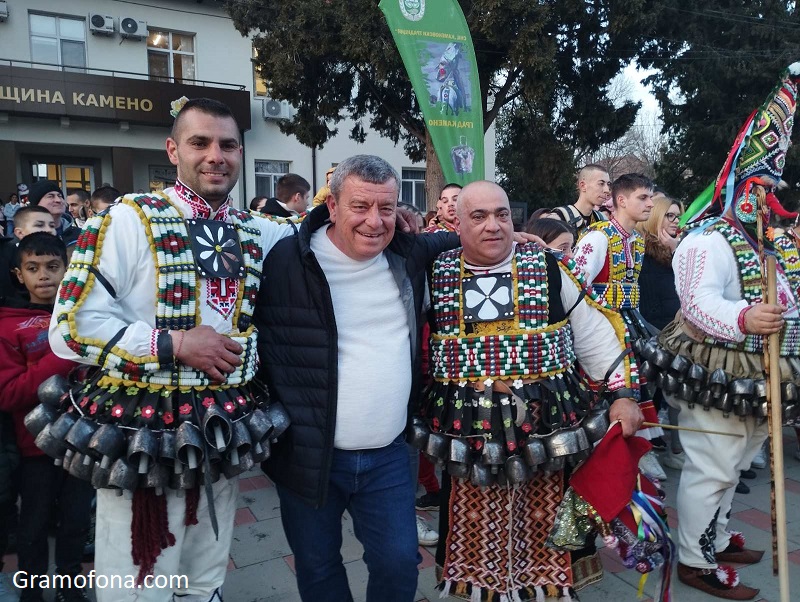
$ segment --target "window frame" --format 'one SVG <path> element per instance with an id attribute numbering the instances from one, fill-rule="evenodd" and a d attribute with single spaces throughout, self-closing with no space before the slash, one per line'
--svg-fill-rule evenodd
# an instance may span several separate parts
<path id="1" fill-rule="evenodd" d="M 266 79 L 258 73 L 256 62 L 258 54 L 256 47 L 252 44 L 252 55 L 251 59 L 253 76 L 253 98 L 265 98 L 269 97 Z M 263 87 L 263 94 L 259 89 L 259 82 Z"/>
<path id="2" fill-rule="evenodd" d="M 35 63 L 41 63 L 56 66 L 61 69 L 82 72 L 86 71 L 88 63 L 88 48 L 86 30 L 86 19 L 79 16 L 43 12 L 28 10 L 28 36 L 31 61 Z M 38 38 L 52 40 L 56 40 L 57 60 L 55 64 L 35 60 L 34 54 L 34 38 Z M 83 65 L 65 65 L 63 62 L 63 55 L 62 42 L 66 41 L 83 44 Z M 55 19 L 55 32 L 53 36 L 33 32 L 31 20 L 32 17 L 41 17 Z M 77 21 L 81 26 L 83 33 L 82 39 L 75 38 L 61 35 L 59 21 L 62 20 Z"/>
<path id="3" fill-rule="evenodd" d="M 152 81 L 167 81 L 170 83 L 178 83 L 191 84 L 197 81 L 198 68 L 197 65 L 197 34 L 190 32 L 173 30 L 165 28 L 159 28 L 148 26 L 148 36 L 146 40 L 147 66 L 148 78 Z M 180 77 L 176 77 L 174 73 L 174 59 L 175 55 L 182 56 L 191 56 L 193 63 L 193 74 L 192 78 Z M 150 52 L 163 54 L 167 56 L 168 75 L 166 77 L 152 74 L 150 67 Z M 174 34 L 192 38 L 192 52 L 172 49 L 172 37 Z M 151 47 L 149 41 L 151 33 L 155 33 L 163 35 L 167 33 L 167 48 Z"/>
<path id="4" fill-rule="evenodd" d="M 291 161 L 262 159 L 254 159 L 255 196 L 275 197 L 275 189 L 277 181 L 281 176 L 291 172 Z M 266 163 L 281 164 L 281 167 L 285 167 L 286 171 L 281 172 L 273 171 L 259 171 L 259 163 Z M 262 194 L 259 190 L 259 180 L 269 179 L 268 192 Z"/>
<path id="5" fill-rule="evenodd" d="M 400 201 L 412 205 L 423 212 L 427 211 L 427 200 L 425 188 L 426 168 L 412 167 L 401 169 L 400 196 Z M 404 195 L 405 186 L 410 184 L 411 199 L 407 200 Z M 422 179 L 416 178 L 406 177 L 408 172 L 420 172 Z M 422 199 L 418 199 L 418 189 Z"/>

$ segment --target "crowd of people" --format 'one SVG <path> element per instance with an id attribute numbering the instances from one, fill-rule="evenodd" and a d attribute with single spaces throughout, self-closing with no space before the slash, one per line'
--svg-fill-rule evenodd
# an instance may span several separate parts
<path id="1" fill-rule="evenodd" d="M 353 600 L 341 555 L 343 513 L 349 512 L 368 570 L 367 601 L 412 601 L 417 588 L 418 545 L 435 545 L 441 593 L 466 600 L 576 600 L 576 591 L 603 576 L 595 538 L 615 546 L 626 565 L 643 573 L 663 570 L 657 599 L 668 600 L 670 570 L 689 586 L 723 599 L 752 600 L 759 591 L 740 583 L 732 563 L 757 563 L 763 556 L 727 527 L 732 497 L 766 440 L 762 402 L 761 335 L 782 332 L 782 378 L 797 394 L 800 262 L 794 229 L 780 237 L 779 304 L 766 303 L 758 286 L 756 201 L 772 201 L 782 165 L 773 155 L 730 170 L 728 198 L 703 209 L 706 219 L 678 231 L 683 206 L 639 173 L 612 178 L 601 165 L 586 165 L 578 174 L 576 203 L 538 212 L 516 233 L 504 189 L 489 181 L 444 185 L 433 216 L 398 206 L 400 177 L 386 161 L 366 154 L 350 157 L 333 168 L 309 210 L 310 184 L 296 173 L 280 178 L 274 198 L 254 198 L 247 212 L 236 208 L 229 194 L 238 180 L 242 158 L 240 130 L 228 106 L 209 99 L 193 99 L 180 110 L 165 145 L 178 179 L 165 193 L 123 194 L 105 185 L 90 195 L 44 180 L 19 189 L 9 237 L 3 240 L 0 387 L 0 559 L 17 514 L 16 545 L 20 572 L 48 574 L 48 535 L 55 515 L 57 601 L 87 600 L 79 577 L 92 504 L 96 497 L 95 572 L 122 579 L 95 590 L 97 600 L 221 602 L 233 530 L 238 476 L 258 464 L 277 486 L 284 532 L 293 553 L 300 598 L 309 602 Z M 673 547 L 659 482 L 666 477 L 653 448 L 668 467 L 679 469 L 677 552 Z M 38 580 L 17 592 L 0 579 L 0 602 L 41 602 L 47 586 Z M 150 577 L 184 575 L 187 581 L 167 589 L 144 587 Z M 774 94 L 793 108 L 797 83 L 788 75 Z M 710 429 L 739 435 L 722 456 Z M 414 508 L 439 510 L 438 533 L 417 516 Z M 696 429 L 667 437 L 658 422 L 662 421 Z M 774 135 L 788 139 L 785 123 L 774 121 Z"/>

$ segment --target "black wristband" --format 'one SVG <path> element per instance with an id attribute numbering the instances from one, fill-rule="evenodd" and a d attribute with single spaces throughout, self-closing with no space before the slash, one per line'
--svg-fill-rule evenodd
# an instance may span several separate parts
<path id="1" fill-rule="evenodd" d="M 171 369 L 174 365 L 173 342 L 169 330 L 159 330 L 157 338 L 157 355 L 160 368 Z"/>
<path id="2" fill-rule="evenodd" d="M 640 399 L 640 391 L 629 388 L 621 388 L 614 391 L 609 391 L 608 393 L 611 399 L 615 400 L 623 398 L 630 398 L 639 401 Z"/>

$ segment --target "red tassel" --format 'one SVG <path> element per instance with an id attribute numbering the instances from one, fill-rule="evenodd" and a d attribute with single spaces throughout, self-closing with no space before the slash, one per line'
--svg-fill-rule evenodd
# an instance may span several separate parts
<path id="1" fill-rule="evenodd" d="M 198 523 L 197 513 L 199 501 L 199 487 L 195 487 L 186 491 L 185 502 L 185 516 L 184 523 L 186 526 L 197 525 Z"/>
<path id="2" fill-rule="evenodd" d="M 780 217 L 786 219 L 794 219 L 798 217 L 798 213 L 787 211 L 780 203 L 776 196 L 770 191 L 766 196 L 766 202 L 769 209 Z"/>
<path id="3" fill-rule="evenodd" d="M 154 565 L 162 550 L 175 544 L 175 537 L 169 530 L 166 497 L 156 495 L 154 489 L 136 489 L 134 493 L 132 504 L 132 520 L 131 527 L 132 559 L 134 564 L 140 567 L 135 582 L 138 587 L 142 586 L 145 577 L 153 574 Z"/>

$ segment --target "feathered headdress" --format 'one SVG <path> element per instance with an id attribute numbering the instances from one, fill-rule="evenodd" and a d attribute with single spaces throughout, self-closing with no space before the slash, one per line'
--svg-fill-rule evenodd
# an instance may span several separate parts
<path id="1" fill-rule="evenodd" d="M 769 208 L 781 217 L 793 217 L 797 215 L 784 210 L 773 192 L 781 180 L 793 126 L 798 86 L 800 79 L 800 63 L 794 63 L 783 71 L 779 82 L 762 105 L 751 114 L 740 130 L 716 181 L 708 186 L 689 207 L 682 217 L 681 228 L 707 217 L 723 215 L 737 202 L 741 203 L 742 221 L 747 222 L 746 213 L 751 210 L 754 218 L 757 204 L 751 194 L 753 186 L 763 186 Z"/>

